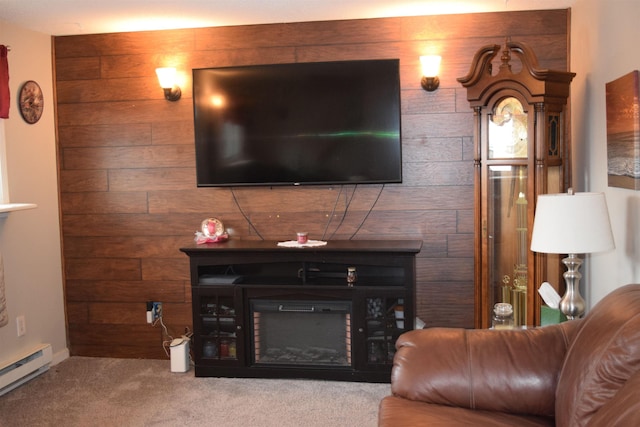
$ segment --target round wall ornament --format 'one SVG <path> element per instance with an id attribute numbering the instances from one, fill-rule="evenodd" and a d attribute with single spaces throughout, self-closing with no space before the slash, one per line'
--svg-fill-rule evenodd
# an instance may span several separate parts
<path id="1" fill-rule="evenodd" d="M 19 106 L 20 112 L 25 122 L 32 124 L 36 123 L 41 118 L 44 106 L 42 90 L 36 81 L 29 80 L 22 85 L 19 95 Z"/>

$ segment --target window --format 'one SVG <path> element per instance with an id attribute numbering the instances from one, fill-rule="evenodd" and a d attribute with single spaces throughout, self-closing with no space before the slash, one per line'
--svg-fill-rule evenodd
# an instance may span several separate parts
<path id="1" fill-rule="evenodd" d="M 7 173 L 6 150 L 5 124 L 4 119 L 0 119 L 0 217 L 6 216 L 8 212 L 27 209 L 32 209 L 37 207 L 37 205 L 30 203 L 10 203 Z"/>

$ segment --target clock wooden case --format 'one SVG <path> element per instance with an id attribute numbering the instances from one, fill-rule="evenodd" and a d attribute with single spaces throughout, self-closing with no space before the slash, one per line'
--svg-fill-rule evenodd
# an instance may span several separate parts
<path id="1" fill-rule="evenodd" d="M 474 113 L 474 125 L 475 293 L 475 325 L 479 328 L 490 327 L 493 307 L 498 301 L 513 304 L 516 326 L 538 325 L 540 321 L 540 300 L 536 290 L 545 279 L 557 286 L 563 286 L 558 256 L 534 253 L 529 249 L 536 202 L 538 194 L 565 192 L 571 184 L 570 145 L 567 138 L 565 110 L 571 82 L 576 73 L 541 68 L 533 51 L 526 43 L 506 41 L 504 45 L 489 45 L 480 49 L 474 56 L 469 73 L 457 80 L 467 89 L 467 98 Z M 494 70 L 492 62 L 500 54 L 498 70 Z"/>

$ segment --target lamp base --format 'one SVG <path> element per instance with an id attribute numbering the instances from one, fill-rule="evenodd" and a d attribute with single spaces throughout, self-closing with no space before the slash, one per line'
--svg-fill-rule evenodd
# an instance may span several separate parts
<path id="1" fill-rule="evenodd" d="M 583 262 L 576 254 L 568 254 L 568 257 L 564 258 L 562 261 L 568 269 L 563 275 L 566 283 L 566 291 L 559 304 L 560 311 L 570 320 L 581 317 L 585 311 L 585 302 L 579 291 L 579 281 L 582 276 L 579 270 Z"/>

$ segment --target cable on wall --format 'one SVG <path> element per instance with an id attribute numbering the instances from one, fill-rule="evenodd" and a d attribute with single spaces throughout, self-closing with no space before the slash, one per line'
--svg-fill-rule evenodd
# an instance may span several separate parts
<path id="1" fill-rule="evenodd" d="M 347 215 L 348 210 L 353 199 L 355 195 L 358 186 L 356 183 L 351 194 L 348 200 L 345 204 L 345 209 L 344 209 L 342 217 L 339 224 L 338 225 L 329 238 L 333 238 L 334 236 L 343 224 L 345 219 Z M 345 194 L 345 199 L 347 196 L 345 192 Z"/>
<path id="2" fill-rule="evenodd" d="M 365 216 L 359 225 L 356 229 L 354 233 L 350 236 L 349 240 L 352 240 L 356 235 L 366 221 L 376 205 L 385 187 L 384 183 L 381 187 L 379 192 L 376 198 Z"/>
<path id="3" fill-rule="evenodd" d="M 250 228 L 252 228 L 261 240 L 265 240 L 264 238 L 249 218 L 241 207 L 236 197 L 233 187 L 229 187 L 235 204 L 244 218 L 247 223 L 249 224 Z"/>
<path id="4" fill-rule="evenodd" d="M 338 193 L 332 210 L 327 221 L 326 225 L 321 238 L 323 240 L 325 239 L 329 226 L 333 219 L 333 215 L 335 214 L 339 201 L 341 195 L 345 185 L 341 185 Z"/>

